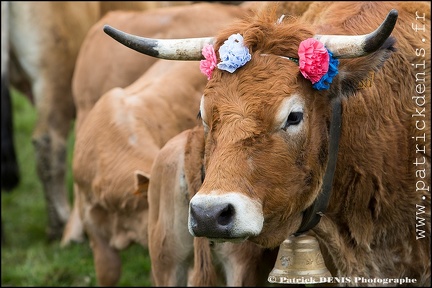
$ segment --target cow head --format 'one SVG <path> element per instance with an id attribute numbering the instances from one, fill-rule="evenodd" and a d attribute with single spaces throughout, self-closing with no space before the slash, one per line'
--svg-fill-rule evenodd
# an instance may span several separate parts
<path id="1" fill-rule="evenodd" d="M 205 43 L 212 43 L 216 52 L 231 35 L 242 35 L 242 44 L 249 54 L 240 65 L 230 72 L 217 68 L 208 73 L 209 80 L 201 99 L 200 114 L 205 128 L 205 179 L 200 189 L 190 202 L 189 231 L 193 236 L 206 237 L 216 241 L 241 241 L 248 239 L 266 247 L 276 247 L 289 235 L 297 231 L 303 218 L 303 212 L 314 203 L 322 188 L 327 163 L 329 159 L 329 145 L 332 102 L 339 101 L 354 93 L 359 82 L 366 77 L 368 71 L 375 70 L 389 57 L 394 42 L 390 36 L 397 18 L 397 11 L 393 10 L 377 30 L 369 34 L 354 36 L 317 35 L 307 26 L 293 19 L 277 19 L 275 15 L 262 15 L 251 21 L 239 22 L 219 34 L 216 39 L 208 38 L 197 41 L 200 52 Z M 333 58 L 351 58 L 341 62 L 337 69 L 338 73 L 325 90 L 316 90 L 303 73 L 299 72 L 298 49 L 303 40 L 311 38 L 319 41 L 333 54 Z M 174 60 L 174 54 L 166 52 L 165 45 L 160 41 L 139 38 L 139 42 L 149 42 L 150 45 L 127 45 L 145 54 Z M 107 26 L 105 32 L 115 35 L 119 32 Z M 181 53 L 179 59 L 185 59 L 183 49 L 174 48 Z M 192 59 L 199 60 L 203 56 L 195 54 Z M 176 46 L 177 42 L 169 42 L 168 45 Z"/>

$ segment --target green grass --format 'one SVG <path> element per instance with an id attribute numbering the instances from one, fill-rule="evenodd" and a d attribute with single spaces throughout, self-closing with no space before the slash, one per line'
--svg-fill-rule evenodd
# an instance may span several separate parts
<path id="1" fill-rule="evenodd" d="M 56 287 L 77 286 L 86 287 L 97 286 L 92 255 L 88 242 L 81 244 L 74 244 L 65 248 L 60 248 L 60 241 L 49 243 L 45 233 L 47 218 L 42 186 L 37 176 L 34 151 L 31 141 L 31 136 L 36 118 L 36 110 L 27 99 L 13 90 L 12 98 L 14 113 L 15 140 L 21 173 L 21 181 L 18 187 L 9 193 L 1 192 L 1 214 L 6 241 L 1 250 L 1 286 L 52 286 Z M 121 252 L 123 266 L 121 279 L 118 286 L 151 286 L 150 277 L 150 261 L 147 249 L 137 245 L 134 245 Z M 67 186 L 72 200 L 72 176 L 70 168 L 74 141 L 74 136 L 71 130 L 71 135 L 68 140 L 68 163 Z"/>

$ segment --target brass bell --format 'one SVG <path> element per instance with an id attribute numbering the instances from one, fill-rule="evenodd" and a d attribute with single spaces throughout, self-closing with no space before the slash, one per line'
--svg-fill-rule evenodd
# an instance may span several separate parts
<path id="1" fill-rule="evenodd" d="M 269 283 L 290 284 L 309 284 L 330 282 L 332 276 L 325 264 L 318 242 L 314 236 L 304 234 L 297 236 L 291 235 L 280 245 L 275 265 L 273 269 L 270 273 L 268 279 Z"/>

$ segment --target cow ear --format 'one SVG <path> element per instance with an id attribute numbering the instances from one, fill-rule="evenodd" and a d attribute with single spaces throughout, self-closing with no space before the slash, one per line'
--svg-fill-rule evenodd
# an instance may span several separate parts
<path id="1" fill-rule="evenodd" d="M 142 171 L 140 170 L 135 170 L 134 173 L 135 184 L 134 185 L 134 194 L 137 195 L 147 197 L 148 185 L 149 187 L 150 174 Z"/>
<path id="2" fill-rule="evenodd" d="M 350 59 L 340 59 L 340 64 L 338 68 L 338 74 L 335 78 L 336 85 L 330 85 L 330 95 L 340 95 L 343 97 L 348 97 L 354 95 L 358 90 L 365 89 L 374 85 L 374 79 L 377 73 L 380 73 L 380 69 L 395 50 L 393 46 L 395 42 L 394 38 L 389 38 L 379 50 L 366 56 Z"/>

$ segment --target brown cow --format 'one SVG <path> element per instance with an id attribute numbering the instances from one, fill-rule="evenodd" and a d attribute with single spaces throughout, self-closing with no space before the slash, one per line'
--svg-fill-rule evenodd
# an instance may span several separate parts
<path id="1" fill-rule="evenodd" d="M 189 200 L 200 188 L 204 174 L 202 169 L 204 149 L 204 133 L 202 125 L 187 130 L 169 140 L 160 151 L 154 161 L 151 172 L 152 177 L 148 189 L 149 212 L 148 225 L 149 248 L 153 285 L 158 286 L 195 286 L 199 287 L 223 285 L 230 286 L 262 286 L 266 284 L 268 275 L 275 261 L 275 251 L 262 249 L 252 242 L 235 243 L 211 243 L 205 238 L 193 238 L 187 229 L 188 209 Z"/>
<path id="2" fill-rule="evenodd" d="M 197 124 L 196 115 L 199 105 L 199 99 L 206 81 L 199 71 L 197 63 L 189 62 L 171 62 L 160 60 L 151 67 L 144 75 L 131 85 L 123 89 L 114 88 L 102 96 L 87 116 L 76 136 L 73 163 L 74 185 L 76 200 L 85 231 L 89 238 L 93 253 L 98 285 L 115 285 L 119 279 L 121 267 L 119 251 L 126 248 L 130 243 L 135 242 L 147 247 L 147 187 L 150 176 L 150 168 L 156 155 L 165 142 L 178 133 Z M 135 182 L 135 173 L 139 181 Z"/>
<path id="3" fill-rule="evenodd" d="M 267 251 L 250 242 L 245 242 L 240 244 L 222 243 L 211 243 L 205 238 L 193 238 L 187 230 L 188 201 L 198 190 L 202 182 L 202 158 L 204 150 L 203 133 L 202 126 L 186 131 L 171 139 L 161 150 L 155 160 L 151 172 L 152 177 L 148 188 L 149 209 L 148 232 L 153 284 L 157 286 L 181 286 L 190 285 L 199 287 L 220 285 L 233 286 L 262 286 L 266 284 L 268 274 L 274 263 L 275 251 Z M 304 12 L 308 4 L 303 2 L 282 5 L 279 9 L 291 15 Z M 268 1 L 258 3 L 245 3 L 240 6 L 250 9 L 266 9 Z"/>
<path id="4" fill-rule="evenodd" d="M 318 2 L 312 4 L 302 17 L 295 19 L 265 12 L 247 21 L 242 21 L 219 33 L 214 43 L 219 69 L 205 71 L 211 78 L 204 92 L 200 111 L 206 131 L 205 142 L 205 179 L 200 189 L 190 202 L 188 226 L 192 235 L 220 241 L 235 241 L 248 240 L 266 247 L 275 247 L 291 234 L 299 235 L 311 229 L 329 251 L 338 272 L 333 276 L 347 277 L 356 286 L 379 285 L 387 281 L 389 285 L 430 286 L 430 110 L 430 43 L 430 3 L 422 2 Z M 150 41 L 151 47 L 135 47 L 140 51 L 148 50 L 156 56 L 176 59 L 175 55 L 164 48 L 164 41 Z M 189 59 L 201 60 L 195 48 L 189 55 L 197 55 Z M 206 55 L 205 67 L 209 67 L 210 57 Z M 187 53 L 180 48 L 182 60 Z M 212 55 L 209 47 L 205 54 Z"/>
<path id="5" fill-rule="evenodd" d="M 2 19 L 9 19 L 8 25 L 2 25 L 2 46 L 4 41 L 9 41 L 9 52 L 2 49 L 2 62 L 8 59 L 8 66 L 4 75 L 2 67 L 2 97 L 8 97 L 9 80 L 11 85 L 30 98 L 37 112 L 37 120 L 32 137 L 35 150 L 38 176 L 43 186 L 46 203 L 48 220 L 47 235 L 50 240 L 59 238 L 70 213 L 70 206 L 68 202 L 68 195 L 65 183 L 66 163 L 66 149 L 67 139 L 75 113 L 75 109 L 72 97 L 71 82 L 77 55 L 82 42 L 90 27 L 107 12 L 120 9 L 131 10 L 144 10 L 173 5 L 186 5 L 191 3 L 186 1 L 110 1 L 68 2 L 46 1 L 42 2 L 8 1 L 8 8 L 4 9 L 2 0 Z M 5 137 L 12 138 L 12 134 L 8 133 Z M 16 185 L 16 181 L 8 186 Z M 4 166 L 2 157 L 2 172 Z M 2 111 L 2 118 L 6 115 Z"/>

